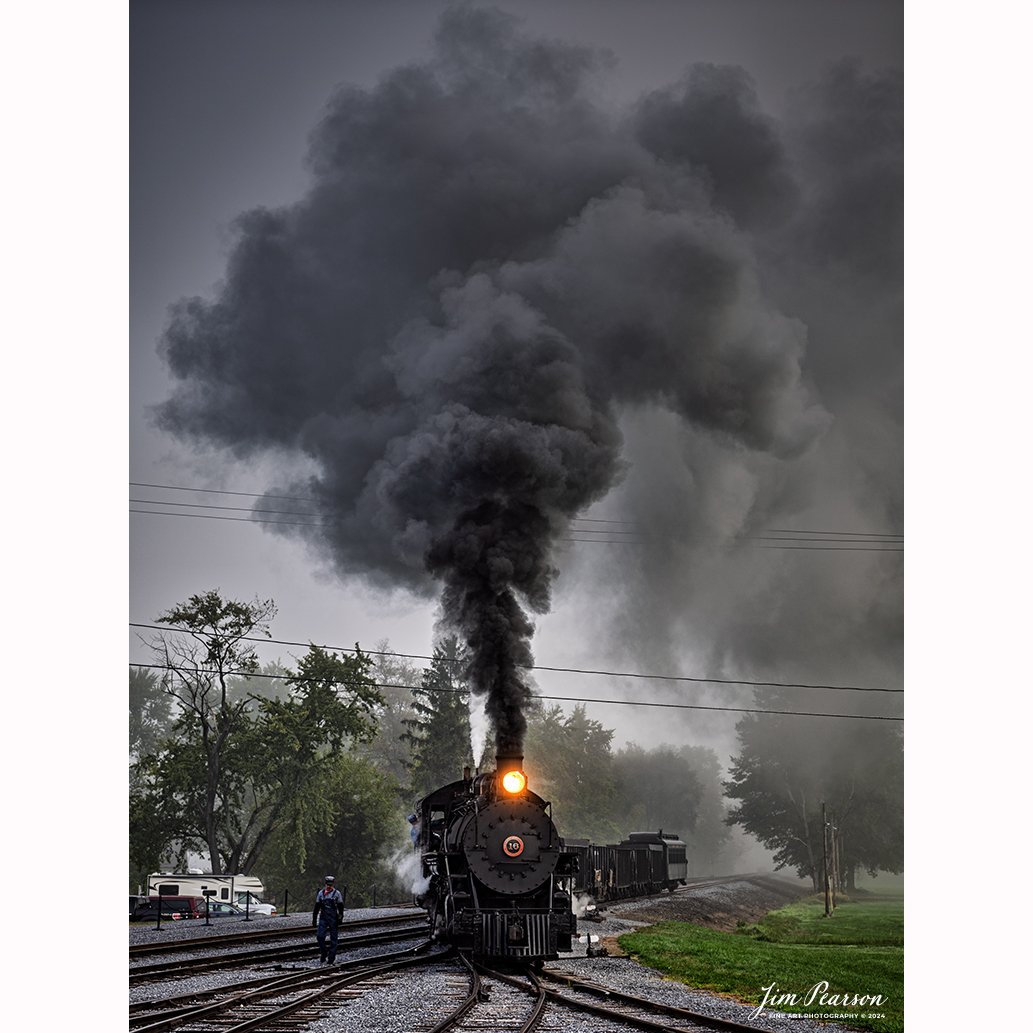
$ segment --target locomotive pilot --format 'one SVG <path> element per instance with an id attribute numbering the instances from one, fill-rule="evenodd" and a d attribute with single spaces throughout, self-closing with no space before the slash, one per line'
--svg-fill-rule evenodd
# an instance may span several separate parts
<path id="1" fill-rule="evenodd" d="M 323 889 L 317 893 L 312 919 L 312 925 L 317 928 L 317 939 L 320 949 L 320 962 L 334 964 L 338 943 L 338 922 L 343 918 L 344 904 L 342 894 L 334 887 L 334 876 L 327 875 Z M 329 934 L 329 945 L 327 941 L 327 934 Z"/>

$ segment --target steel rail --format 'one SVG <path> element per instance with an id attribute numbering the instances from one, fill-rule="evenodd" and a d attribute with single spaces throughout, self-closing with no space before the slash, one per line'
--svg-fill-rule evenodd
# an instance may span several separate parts
<path id="1" fill-rule="evenodd" d="M 313 990 L 300 999 L 289 1003 L 264 1015 L 253 1018 L 223 1029 L 221 1033 L 248 1033 L 265 1025 L 276 1022 L 338 991 L 374 975 L 428 962 L 437 958 L 414 957 L 388 963 L 373 965 L 347 977 L 335 980 L 328 986 L 319 990 Z"/>
<path id="2" fill-rule="evenodd" d="M 454 1028 L 478 1003 L 488 1002 L 488 996 L 482 984 L 481 973 L 491 976 L 496 975 L 481 964 L 473 962 L 464 954 L 458 953 L 459 959 L 469 971 L 471 980 L 471 989 L 466 998 L 447 1015 L 426 1031 L 426 1033 L 443 1033 Z M 518 1033 L 533 1033 L 544 1014 L 547 997 L 543 989 L 539 986 L 538 998 L 530 1014 L 520 1027 Z M 482 1019 L 479 1028 L 486 1028 Z"/>
<path id="3" fill-rule="evenodd" d="M 314 983 L 329 984 L 319 989 L 314 989 L 302 998 L 253 1020 L 249 1020 L 223 1030 L 223 1033 L 239 1033 L 287 1014 L 372 975 L 418 964 L 434 962 L 450 955 L 451 951 L 443 951 L 427 956 L 423 955 L 432 945 L 430 940 L 405 952 L 352 961 L 336 969 L 298 973 L 272 980 L 264 986 L 230 996 L 206 1005 L 179 1008 L 153 1022 L 143 1025 L 136 1025 L 155 1016 L 137 1016 L 130 1021 L 135 1027 L 135 1033 L 163 1033 L 187 1022 L 206 1019 L 234 1008 L 261 1000 L 307 989 Z M 353 970 L 345 973 L 340 970 L 346 967 Z"/>
<path id="4" fill-rule="evenodd" d="M 191 1015 L 206 1006 L 200 1002 L 214 1000 L 218 1003 L 238 998 L 245 999 L 245 992 L 274 990 L 278 993 L 324 983 L 339 978 L 343 973 L 354 969 L 373 959 L 365 958 L 343 963 L 339 966 L 314 970 L 294 971 L 284 975 L 268 976 L 225 984 L 206 990 L 195 991 L 177 996 L 149 1000 L 130 1004 L 129 1023 L 131 1027 Z"/>
<path id="5" fill-rule="evenodd" d="M 165 1009 L 156 1022 L 156 1013 L 130 1016 L 130 1026 L 138 1033 L 154 1033 L 172 1029 L 185 1022 L 204 1018 L 263 997 L 280 995 L 298 989 L 302 989 L 319 978 L 320 973 L 293 974 L 262 981 L 261 985 L 249 990 L 225 993 L 220 999 L 208 1004 L 191 1004 Z M 219 993 L 218 989 L 205 995 L 210 997 Z M 171 1001 L 180 1000 L 172 997 Z M 148 1002 L 153 1004 L 162 1002 Z"/>
<path id="6" fill-rule="evenodd" d="M 460 954 L 459 958 L 469 971 L 471 978 L 471 991 L 461 1004 L 456 1007 L 451 1013 L 431 1028 L 427 1033 L 444 1033 L 458 1023 L 461 1018 L 478 1002 L 485 999 L 481 984 L 480 974 L 467 958 Z"/>
<path id="7" fill-rule="evenodd" d="M 579 921 L 600 922 L 604 920 L 604 913 L 612 906 L 629 904 L 639 901 L 645 904 L 654 899 L 666 900 L 676 896 L 688 896 L 697 890 L 745 882 L 763 884 L 766 888 L 780 890 L 788 897 L 800 896 L 799 892 L 775 876 L 764 874 L 745 874 L 722 877 L 699 877 L 687 879 L 686 885 L 677 887 L 672 891 L 661 890 L 653 893 L 605 898 L 594 905 L 591 913 L 578 916 Z M 590 894 L 589 889 L 583 892 Z"/>
<path id="8" fill-rule="evenodd" d="M 537 991 L 538 997 L 532 1012 L 520 1033 L 532 1033 L 544 1016 L 548 996 L 537 975 L 533 969 L 528 969 L 528 976 L 531 983 Z"/>
<path id="9" fill-rule="evenodd" d="M 600 996 L 632 1006 L 651 1010 L 668 1017 L 684 1019 L 702 1024 L 714 1028 L 738 1032 L 757 1033 L 758 1027 L 752 1026 L 674 1006 L 660 1004 L 638 996 L 624 993 L 595 982 L 549 969 L 543 969 L 541 973 L 545 978 L 562 983 L 571 988 Z M 637 1024 L 646 1029 L 671 1029 L 671 1027 L 651 1023 L 647 1020 L 622 1015 L 626 1020 Z M 557 999 L 561 999 L 566 1003 L 575 1003 L 570 999 L 557 995 Z"/>
<path id="10" fill-rule="evenodd" d="M 295 937 L 310 935 L 311 926 L 307 923 L 275 929 L 254 930 L 246 932 L 208 936 L 204 935 L 183 937 L 171 942 L 130 944 L 129 949 L 130 956 L 169 953 L 191 949 L 196 945 L 227 944 Z M 413 908 L 409 914 L 354 920 L 339 923 L 338 929 L 358 929 L 380 925 L 396 925 L 426 917 L 426 912 Z M 200 923 L 199 919 L 190 921 Z"/>
<path id="11" fill-rule="evenodd" d="M 255 977 L 250 979 L 236 981 L 205 990 L 198 990 L 175 996 L 136 1001 L 129 1004 L 130 1023 L 144 1019 L 153 1018 L 159 1014 L 170 1014 L 177 1010 L 188 1006 L 195 1007 L 203 1000 L 221 997 L 230 994 L 268 985 L 285 975 Z"/>
<path id="12" fill-rule="evenodd" d="M 317 946 L 313 941 L 307 943 L 238 951 L 135 966 L 128 971 L 130 984 L 155 979 L 171 978 L 181 975 L 215 969 L 251 965 L 264 962 L 307 956 L 316 952 Z M 426 934 L 425 922 L 406 927 L 342 938 L 338 941 L 338 951 L 343 952 L 348 950 L 394 942 Z M 199 949 L 195 945 L 191 950 Z"/>
<path id="13" fill-rule="evenodd" d="M 768 1033 L 762 1029 L 688 1010 L 660 1004 L 586 981 L 571 977 L 571 988 L 602 995 L 608 999 L 634 1007 L 648 1009 L 668 1018 L 689 1021 L 711 1028 L 734 1031 L 738 1033 Z M 619 1011 L 567 996 L 549 988 L 540 988 L 551 1001 L 610 1021 L 632 1025 L 649 1033 L 686 1033 L 683 1027 L 676 1027 L 640 1016 Z M 481 968 L 485 974 L 532 994 L 537 993 L 534 987 L 498 971 Z M 549 978 L 555 978 L 549 970 L 542 970 L 541 974 Z M 560 972 L 558 981 L 565 981 L 564 975 Z"/>

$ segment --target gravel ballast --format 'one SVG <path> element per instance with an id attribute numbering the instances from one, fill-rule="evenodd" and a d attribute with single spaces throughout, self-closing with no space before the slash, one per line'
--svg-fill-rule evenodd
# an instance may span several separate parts
<path id="1" fill-rule="evenodd" d="M 687 987 L 625 957 L 617 956 L 616 936 L 664 920 L 691 921 L 714 928 L 735 928 L 736 921 L 753 921 L 795 896 L 809 891 L 775 879 L 687 887 L 673 894 L 613 904 L 599 911 L 599 921 L 578 920 L 580 935 L 600 937 L 591 948 L 605 947 L 610 953 L 603 957 L 587 957 L 588 943 L 575 943 L 575 949 L 547 967 L 661 1003 L 739 1022 L 776 1033 L 834 1033 L 850 1026 L 767 1011 L 755 1016 L 756 1007 Z M 361 997 L 336 1009 L 308 1027 L 316 1033 L 410 1033 L 419 1027 L 428 1028 L 447 1010 L 441 995 L 445 977 L 440 964 L 428 969 L 414 969 L 384 983 L 369 986 Z M 257 920 L 245 926 L 236 920 L 221 920 L 205 929 L 203 922 L 162 923 L 161 934 L 150 924 L 130 928 L 130 943 L 168 942 L 174 939 L 280 927 L 309 927 L 309 915 L 291 915 Z M 221 971 L 171 983 L 144 985 L 131 991 L 131 1000 L 145 1000 L 219 986 L 256 975 L 248 969 L 229 972 Z M 602 1030 L 599 1018 L 583 1017 L 569 1009 L 550 1008 L 551 1016 L 539 1028 L 584 1033 Z M 397 908 L 345 912 L 345 920 L 399 915 Z M 448 969 L 455 973 L 466 972 L 456 961 Z M 360 953 L 383 953 L 383 948 Z M 294 967 L 308 967 L 306 962 L 297 962 Z"/>

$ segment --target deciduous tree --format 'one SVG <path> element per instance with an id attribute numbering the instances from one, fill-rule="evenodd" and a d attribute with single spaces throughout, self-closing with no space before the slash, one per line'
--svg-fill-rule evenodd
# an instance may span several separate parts
<path id="1" fill-rule="evenodd" d="M 175 717 L 171 699 L 162 686 L 160 674 L 153 670 L 140 667 L 129 667 L 129 752 L 131 757 L 138 758 L 152 752 L 157 746 L 159 740 L 169 734 Z"/>
<path id="2" fill-rule="evenodd" d="M 370 742 L 376 734 L 375 710 L 384 701 L 369 673 L 373 662 L 356 646 L 355 656 L 334 654 L 312 644 L 299 662 L 298 672 L 287 677 L 289 692 L 287 699 L 269 698 L 258 700 L 258 713 L 241 742 L 256 759 L 249 787 L 247 821 L 237 840 L 229 845 L 248 867 L 261 853 L 272 831 L 280 826 L 288 830 L 281 840 L 281 847 L 304 869 L 307 849 L 303 815 L 330 817 L 325 786 L 345 745 Z"/>
<path id="3" fill-rule="evenodd" d="M 140 771 L 151 778 L 156 789 L 174 787 L 184 808 L 173 823 L 168 794 L 162 793 L 166 821 L 175 827 L 176 840 L 197 827 L 210 858 L 213 874 L 221 874 L 223 853 L 218 830 L 230 821 L 240 782 L 226 770 L 226 763 L 237 750 L 239 735 L 248 726 L 247 697 L 235 699 L 230 696 L 229 679 L 234 675 L 246 678 L 260 667 L 252 636 L 269 635 L 268 624 L 276 612 L 272 601 L 255 599 L 251 604 L 222 599 L 217 589 L 196 596 L 158 616 L 155 621 L 175 627 L 175 632 L 163 632 L 151 641 L 153 656 L 164 670 L 165 689 L 182 707 L 178 742 L 171 744 L 161 759 L 156 755 L 141 761 Z"/>
<path id="4" fill-rule="evenodd" d="M 732 870 L 733 856 L 730 846 L 732 831 L 725 821 L 728 811 L 722 780 L 721 762 L 713 749 L 704 746 L 684 745 L 677 750 L 698 779 L 701 791 L 697 805 L 695 827 L 683 836 L 686 842 L 690 875 L 720 874 Z"/>
<path id="5" fill-rule="evenodd" d="M 620 838 L 616 779 L 614 774 L 611 744 L 614 731 L 587 717 L 584 706 L 578 705 L 569 717 L 565 717 L 562 708 L 556 704 L 539 715 L 530 714 L 525 739 L 525 763 L 532 790 L 552 802 L 554 819 L 563 836 L 592 839 L 596 843 L 614 842 Z"/>
<path id="6" fill-rule="evenodd" d="M 326 874 L 335 874 L 338 889 L 347 890 L 348 905 L 359 905 L 369 902 L 371 886 L 378 885 L 378 900 L 388 900 L 396 879 L 388 858 L 402 845 L 410 846 L 407 825 L 398 801 L 398 782 L 380 769 L 369 758 L 351 751 L 333 755 L 319 783 L 319 806 L 300 808 L 293 813 L 293 824 L 276 830 L 255 869 L 268 891 L 280 896 L 284 889 L 310 909 L 313 897 Z M 304 858 L 299 858 L 296 842 L 303 839 L 305 845 Z"/>
<path id="7" fill-rule="evenodd" d="M 903 741 L 900 727 L 889 722 L 810 718 L 805 729 L 799 717 L 749 714 L 736 725 L 741 751 L 732 761 L 730 780 L 725 785 L 728 796 L 740 802 L 728 814 L 727 823 L 740 825 L 773 852 L 777 867 L 790 866 L 820 889 L 822 864 L 822 802 L 835 823 L 843 845 L 842 858 L 847 884 L 852 886 L 855 869 L 903 871 Z"/>
<path id="8" fill-rule="evenodd" d="M 702 786 L 690 763 L 671 746 L 663 744 L 648 751 L 632 742 L 613 757 L 614 777 L 621 786 L 621 826 L 626 832 L 666 830 L 688 839 L 696 826 Z"/>
<path id="9" fill-rule="evenodd" d="M 190 849 L 208 853 L 213 874 L 250 871 L 275 829 L 305 829 L 300 814 L 322 815 L 325 805 L 319 786 L 335 755 L 348 742 L 368 741 L 376 731 L 372 715 L 382 699 L 368 673 L 372 662 L 356 648 L 356 655 L 340 657 L 313 645 L 286 680 L 286 696 L 261 698 L 241 691 L 238 679 L 251 677 L 260 665 L 250 638 L 268 632 L 268 622 L 276 611 L 271 601 L 248 604 L 222 600 L 217 591 L 194 597 L 157 618 L 178 628 L 155 639 L 152 647 L 165 668 L 165 687 L 183 709 L 171 735 L 136 765 L 130 805 L 131 848 L 137 860 L 170 855 L 181 861 Z M 282 842 L 304 864 L 305 839 L 286 832 Z"/>

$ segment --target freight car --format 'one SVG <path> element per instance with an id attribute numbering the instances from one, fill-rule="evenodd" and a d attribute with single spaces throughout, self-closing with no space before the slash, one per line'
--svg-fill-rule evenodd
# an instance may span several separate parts
<path id="1" fill-rule="evenodd" d="M 661 831 L 655 832 L 636 832 L 619 844 L 595 845 L 584 839 L 567 839 L 564 847 L 578 857 L 578 867 L 572 886 L 575 893 L 592 896 L 598 902 L 650 895 L 664 890 L 673 891 L 679 884 L 684 886 L 687 876 L 686 846 L 679 836 Z"/>
<path id="2" fill-rule="evenodd" d="M 577 923 L 572 908 L 571 885 L 577 862 L 576 855 L 565 849 L 551 817 L 551 805 L 529 789 L 519 756 L 498 756 L 496 771 L 472 777 L 466 768 L 462 780 L 443 786 L 417 803 L 415 847 L 421 856 L 423 883 L 416 902 L 429 911 L 432 936 L 476 957 L 531 963 L 557 958 L 560 951 L 570 951 Z"/>

